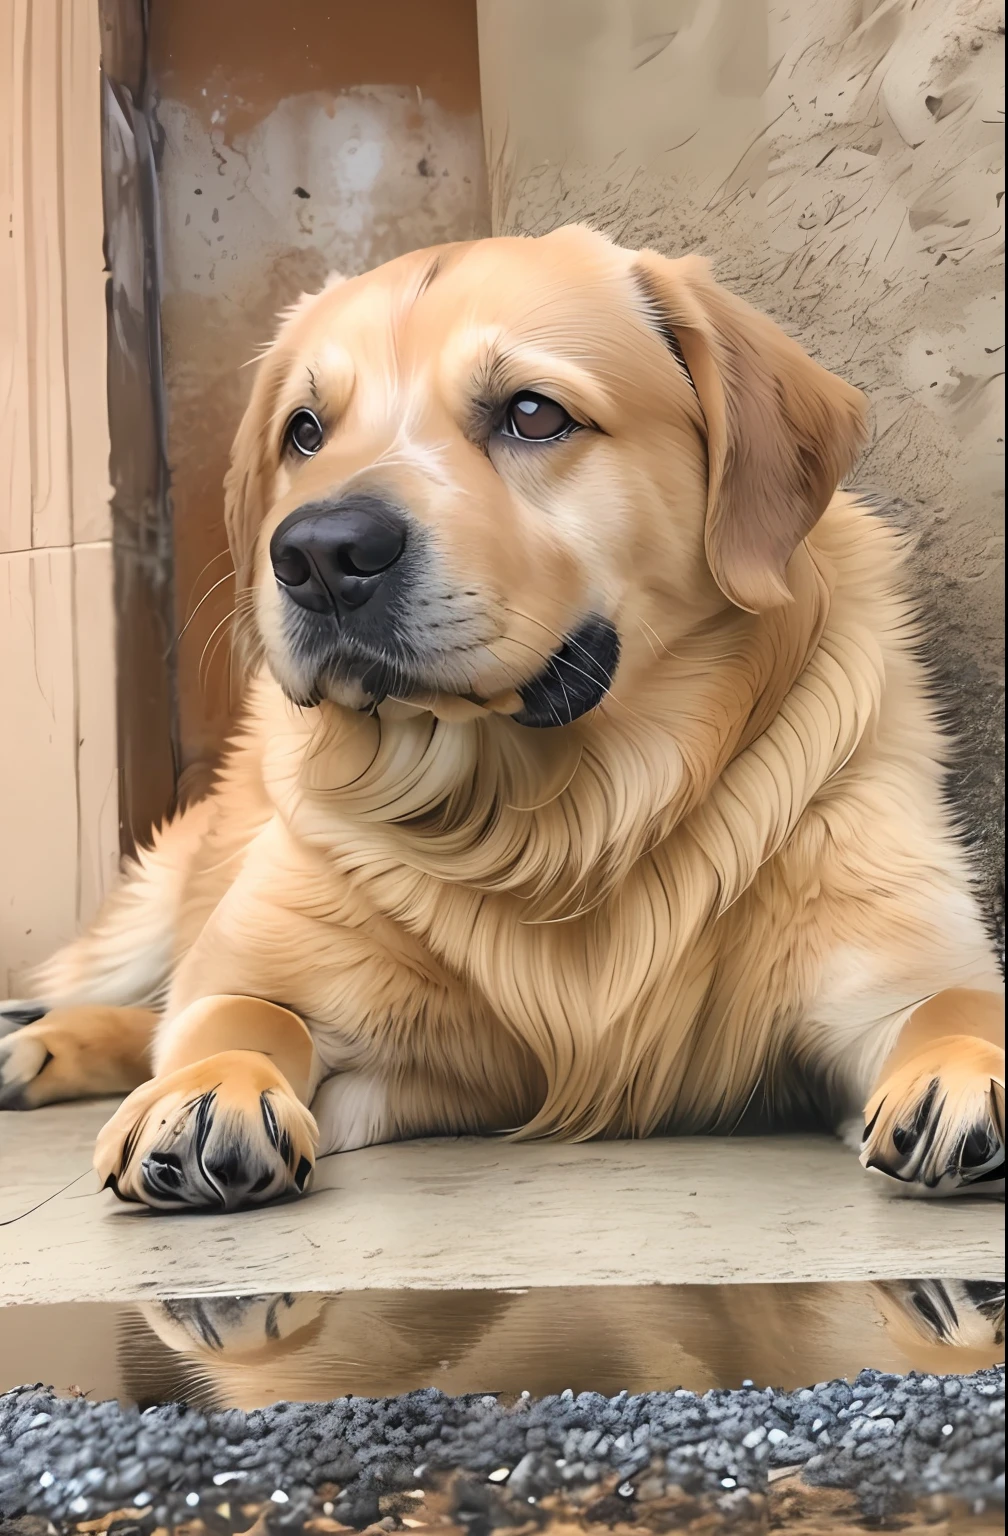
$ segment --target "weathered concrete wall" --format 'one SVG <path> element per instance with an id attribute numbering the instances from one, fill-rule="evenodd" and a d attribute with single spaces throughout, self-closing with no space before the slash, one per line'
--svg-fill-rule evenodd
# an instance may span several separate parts
<path id="1" fill-rule="evenodd" d="M 787 327 L 819 360 L 868 392 L 875 415 L 871 444 L 858 478 L 902 500 L 901 514 L 917 536 L 916 575 L 927 602 L 937 610 L 940 645 L 969 741 L 963 788 L 988 887 L 1003 886 L 1004 368 L 1004 8 L 994 0 L 706 0 L 481 0 L 479 16 L 484 125 L 491 164 L 494 229 L 538 232 L 572 220 L 588 220 L 628 245 L 705 253 L 720 279 Z"/>
<path id="2" fill-rule="evenodd" d="M 213 0 L 157 0 L 151 9 L 151 67 L 158 97 L 156 113 L 162 136 L 159 167 L 163 267 L 161 301 L 177 602 L 179 735 L 185 788 L 198 790 L 212 764 L 239 694 L 231 690 L 228 617 L 235 599 L 223 523 L 222 482 L 231 441 L 253 376 L 246 365 L 274 332 L 278 311 L 337 270 L 352 276 L 412 248 L 489 233 L 489 204 L 480 112 L 475 0 L 384 0 L 336 19 L 318 0 Z"/>

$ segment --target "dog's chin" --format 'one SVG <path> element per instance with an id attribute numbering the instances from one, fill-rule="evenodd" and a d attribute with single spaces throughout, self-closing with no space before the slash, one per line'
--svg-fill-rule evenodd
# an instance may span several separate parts
<path id="1" fill-rule="evenodd" d="M 322 665 L 316 660 L 310 681 L 299 683 L 282 676 L 277 679 L 290 700 L 301 707 L 316 705 L 326 700 L 353 711 L 374 714 L 390 701 L 411 711 L 419 709 L 457 719 L 484 713 L 508 714 L 520 726 L 532 729 L 563 728 L 596 708 L 609 692 L 620 659 L 620 639 L 610 619 L 591 614 L 575 627 L 537 675 L 504 694 L 489 698 L 472 691 L 462 693 L 420 673 L 398 660 L 336 657 Z"/>

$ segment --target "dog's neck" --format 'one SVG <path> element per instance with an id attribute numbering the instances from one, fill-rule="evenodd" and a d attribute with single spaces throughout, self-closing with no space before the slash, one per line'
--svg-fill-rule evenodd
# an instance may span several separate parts
<path id="1" fill-rule="evenodd" d="M 393 721 L 376 720 L 328 703 L 302 713 L 288 706 L 273 683 L 257 681 L 257 711 L 265 718 L 264 775 L 268 791 L 296 835 L 328 848 L 367 849 L 369 858 L 400 863 L 442 883 L 521 897 L 539 921 L 574 916 L 604 901 L 639 859 L 684 828 L 705 847 L 720 870 L 726 892 L 768 855 L 767 836 L 778 847 L 836 762 L 833 751 L 806 750 L 792 716 L 804 683 L 833 697 L 844 682 L 822 647 L 831 607 L 832 578 L 826 563 L 803 546 L 789 569 L 794 602 L 760 617 L 738 613 L 677 641 L 675 651 L 659 658 L 629 698 L 609 697 L 593 715 L 563 730 L 533 733 L 498 717 L 446 722 L 424 713 Z M 780 806 L 772 834 L 732 827 L 721 809 L 733 796 L 732 782 L 757 758 L 774 781 Z M 833 700 L 846 755 L 865 727 L 864 711 Z M 817 664 L 831 675 L 809 679 Z M 729 854 L 724 841 L 744 843 Z"/>

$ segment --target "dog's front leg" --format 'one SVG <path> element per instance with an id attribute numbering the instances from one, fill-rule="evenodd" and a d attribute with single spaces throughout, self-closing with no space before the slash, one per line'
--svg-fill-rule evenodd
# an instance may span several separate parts
<path id="1" fill-rule="evenodd" d="M 962 1193 L 1003 1195 L 1005 1174 L 1005 1055 L 1004 998 L 995 993 L 956 988 L 939 993 L 914 1011 L 901 1032 L 866 1106 L 861 1162 L 903 1184 L 906 1192 L 924 1195 Z"/>
<path id="2" fill-rule="evenodd" d="M 155 1076 L 132 1092 L 98 1134 L 94 1164 L 104 1184 L 121 1198 L 165 1209 L 196 1208 L 236 1209 L 304 1190 L 314 1166 L 318 1135 L 309 1107 L 321 1071 L 308 1029 L 293 1012 L 255 997 L 220 995 L 195 1000 L 161 1029 L 155 1053 Z"/>

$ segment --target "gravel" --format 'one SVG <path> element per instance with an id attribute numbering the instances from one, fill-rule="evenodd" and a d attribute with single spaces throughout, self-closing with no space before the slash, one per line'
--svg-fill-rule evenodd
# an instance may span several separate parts
<path id="1" fill-rule="evenodd" d="M 0 1513 L 82 1521 L 125 1506 L 144 1509 L 160 1527 L 226 1496 L 271 1501 L 277 1512 L 296 1520 L 322 1485 L 337 1485 L 332 1513 L 337 1521 L 362 1527 L 377 1520 L 380 1495 L 405 1491 L 459 1468 L 525 1502 L 619 1478 L 618 1496 L 631 1503 L 640 1491 L 677 1487 L 689 1494 L 740 1497 L 764 1491 L 775 1470 L 800 1467 L 805 1483 L 856 1491 L 864 1515 L 878 1518 L 927 1495 L 946 1495 L 995 1509 L 1004 1502 L 1004 1369 L 998 1368 L 967 1376 L 891 1375 L 865 1370 L 851 1383 L 839 1380 L 788 1393 L 752 1387 L 695 1394 L 684 1390 L 607 1398 L 590 1392 L 504 1403 L 493 1397 L 449 1398 L 432 1389 L 380 1401 L 344 1398 L 325 1404 L 281 1404 L 250 1413 L 233 1410 L 206 1413 L 173 1404 L 137 1411 L 115 1403 L 57 1398 L 46 1390 L 25 1387 L 0 1397 Z"/>

